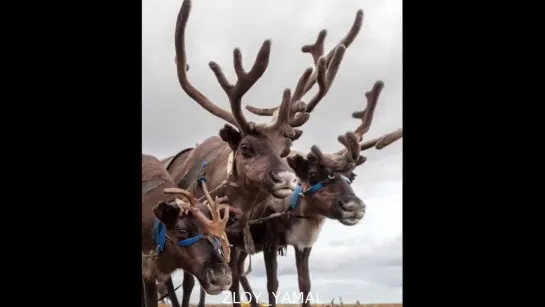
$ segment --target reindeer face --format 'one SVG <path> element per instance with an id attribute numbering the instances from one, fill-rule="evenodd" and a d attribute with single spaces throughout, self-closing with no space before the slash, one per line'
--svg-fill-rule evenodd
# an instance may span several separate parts
<path id="1" fill-rule="evenodd" d="M 297 186 L 297 177 L 293 170 L 281 159 L 281 155 L 285 153 L 287 148 L 289 151 L 289 144 L 281 144 L 276 146 L 264 135 L 257 133 L 243 135 L 232 127 L 227 125 L 220 131 L 220 135 L 224 141 L 228 142 L 235 155 L 234 168 L 237 178 L 242 179 L 248 186 L 255 186 L 267 191 L 277 198 L 284 198 L 290 196 Z M 283 142 L 290 142 L 286 138 Z"/>
<path id="2" fill-rule="evenodd" d="M 289 164 L 294 170 L 303 183 L 305 190 L 322 183 L 322 185 L 320 189 L 311 194 L 305 195 L 304 200 L 303 208 L 305 215 L 312 216 L 322 215 L 332 219 L 336 219 L 343 224 L 349 226 L 354 225 L 360 221 L 363 217 L 365 212 L 365 206 L 362 200 L 356 196 L 350 184 L 355 178 L 355 174 L 351 171 L 343 172 L 334 172 L 310 157 L 306 159 L 300 155 L 296 155 L 287 158 Z"/>
<path id="3" fill-rule="evenodd" d="M 195 276 L 206 292 L 210 294 L 217 294 L 228 289 L 231 285 L 231 271 L 221 251 L 221 243 L 211 236 L 207 236 L 205 228 L 195 216 L 191 212 L 180 214 L 180 208 L 174 204 L 170 203 L 161 202 L 153 209 L 156 216 L 166 227 L 166 236 L 167 238 L 164 251 L 160 255 L 157 260 L 159 266 L 169 267 L 173 269 L 181 269 Z M 201 204 L 202 212 L 208 212 Z"/>

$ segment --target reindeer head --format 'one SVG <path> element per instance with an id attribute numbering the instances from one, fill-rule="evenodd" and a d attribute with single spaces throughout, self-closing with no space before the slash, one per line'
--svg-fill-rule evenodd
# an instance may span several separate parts
<path id="1" fill-rule="evenodd" d="M 211 203 L 212 207 L 196 203 L 191 193 L 177 188 L 164 189 L 165 194 L 177 194 L 178 198 L 171 202 L 160 202 L 152 209 L 157 219 L 154 229 L 155 240 L 159 245 L 159 254 L 156 260 L 156 267 L 169 267 L 173 269 L 181 269 L 195 276 L 205 291 L 210 294 L 217 294 L 228 289 L 231 285 L 231 273 L 228 263 L 229 247 L 228 242 L 224 242 L 222 236 L 231 210 L 240 214 L 241 212 L 226 205 L 219 205 L 224 199 Z M 219 216 L 221 208 L 225 211 L 223 219 Z"/>
<path id="2" fill-rule="evenodd" d="M 257 81 L 264 74 L 269 62 L 271 43 L 268 39 L 262 44 L 252 68 L 247 73 L 242 66 L 242 55 L 238 47 L 233 53 L 235 71 L 238 79 L 235 85 L 229 83 L 219 65 L 211 61 L 209 65 L 230 101 L 231 112 L 221 108 L 211 101 L 190 83 L 187 74 L 187 60 L 185 50 L 185 31 L 191 8 L 191 0 L 184 0 L 177 19 L 175 44 L 177 72 L 180 85 L 187 94 L 209 112 L 229 123 L 219 133 L 220 137 L 229 144 L 234 154 L 234 175 L 239 177 L 247 186 L 254 186 L 270 192 L 274 197 L 283 198 L 291 194 L 297 185 L 297 180 L 293 171 L 281 158 L 289 153 L 292 140 L 300 136 L 301 131 L 294 129 L 293 122 L 290 122 L 290 102 L 294 100 L 289 89 L 284 90 L 283 98 L 276 121 L 269 125 L 258 125 L 245 119 L 241 107 L 241 100 L 243 96 Z M 302 112 L 298 116 L 297 120 L 300 126 L 309 119 L 309 113 Z"/>
<path id="3" fill-rule="evenodd" d="M 353 118 L 361 119 L 362 123 L 352 132 L 339 136 L 338 141 L 346 148 L 336 153 L 326 155 L 315 145 L 311 147 L 311 152 L 307 154 L 306 158 L 299 154 L 287 158 L 289 164 L 294 170 L 303 183 L 302 189 L 305 201 L 300 205 L 307 216 L 320 215 L 339 220 L 343 225 L 355 225 L 363 218 L 365 211 L 365 206 L 362 200 L 356 196 L 351 186 L 356 176 L 354 170 L 366 161 L 365 157 L 360 155 L 361 151 L 374 147 L 380 150 L 403 136 L 401 128 L 380 138 L 361 143 L 363 136 L 369 130 L 378 98 L 383 87 L 383 82 L 377 81 L 372 90 L 366 93 L 367 101 L 367 106 L 365 110 L 352 113 Z"/>

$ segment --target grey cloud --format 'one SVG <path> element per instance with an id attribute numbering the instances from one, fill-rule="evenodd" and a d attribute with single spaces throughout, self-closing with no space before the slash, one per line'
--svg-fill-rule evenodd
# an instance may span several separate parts
<path id="1" fill-rule="evenodd" d="M 359 36 L 347 52 L 334 84 L 329 93 L 313 114 L 297 147 L 306 150 L 319 139 L 324 150 L 332 151 L 340 149 L 336 136 L 356 127 L 357 121 L 350 118 L 351 112 L 365 107 L 364 91 L 370 89 L 375 80 L 384 80 L 386 85 L 377 108 L 375 120 L 370 135 L 376 136 L 401 126 L 401 1 L 281 1 L 277 1 L 265 4 L 251 0 L 222 2 L 203 0 L 194 2 L 188 26 L 187 47 L 188 60 L 191 66 L 190 77 L 194 84 L 219 105 L 225 108 L 229 105 L 225 96 L 207 65 L 210 60 L 218 61 L 231 81 L 235 79 L 232 64 L 232 49 L 237 46 L 242 50 L 245 67 L 249 67 L 264 38 L 273 39 L 270 65 L 265 74 L 244 98 L 245 103 L 260 106 L 271 106 L 279 103 L 283 89 L 289 87 L 293 88 L 303 70 L 311 65 L 310 56 L 300 52 L 301 46 L 313 42 L 321 28 L 328 29 L 325 48 L 329 48 L 343 37 L 350 26 L 358 9 L 363 7 L 365 14 L 363 27 Z M 142 82 L 143 106 L 143 149 L 152 154 L 161 155 L 172 154 L 218 132 L 224 123 L 210 115 L 182 92 L 178 83 L 174 63 L 174 25 L 180 1 L 169 0 L 159 3 L 149 0 L 143 0 L 143 78 Z M 394 152 L 400 149 L 386 148 L 379 156 Z M 265 120 L 249 114 L 253 120 Z"/>
<path id="2" fill-rule="evenodd" d="M 385 242 L 369 251 L 361 251 L 354 249 L 349 252 L 341 254 L 330 254 L 322 253 L 315 255 L 311 252 L 309 265 L 312 275 L 316 275 L 337 278 L 364 280 L 386 285 L 397 284 L 401 280 L 402 258 L 401 245 L 402 241 L 399 237 L 395 239 Z M 285 261 L 279 262 L 278 269 L 278 276 L 289 275 L 296 275 L 295 259 L 291 256 L 293 262 Z M 339 247 L 355 247 L 358 243 L 365 242 L 365 236 L 360 237 L 334 241 L 334 246 Z M 252 277 L 265 277 L 266 274 L 264 265 L 254 265 L 252 273 Z M 262 254 L 254 256 L 254 263 L 262 263 Z"/>
<path id="3" fill-rule="evenodd" d="M 313 295 L 318 294 L 322 300 L 329 300 L 333 297 L 342 296 L 345 301 L 354 301 L 359 298 L 364 302 L 401 302 L 402 284 L 402 257 L 401 236 L 381 243 L 365 252 L 361 252 L 354 249 L 354 253 L 338 254 L 310 254 L 310 267 Z M 279 294 L 290 293 L 298 289 L 294 257 L 293 250 L 291 255 L 279 258 Z M 248 277 L 255 294 L 266 293 L 266 280 L 264 267 L 261 255 L 255 255 L 253 261 L 253 271 Z M 220 302 L 219 297 L 207 296 L 207 302 Z M 192 301 L 198 301 L 198 291 L 194 291 Z"/>

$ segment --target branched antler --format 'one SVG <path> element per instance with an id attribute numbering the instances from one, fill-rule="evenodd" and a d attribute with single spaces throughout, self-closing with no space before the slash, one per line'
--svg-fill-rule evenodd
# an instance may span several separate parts
<path id="1" fill-rule="evenodd" d="M 379 150 L 402 138 L 403 132 L 402 127 L 392 132 L 383 135 L 383 136 L 368 141 L 362 142 L 363 136 L 369 131 L 379 97 L 384 87 L 384 83 L 381 81 L 377 81 L 371 90 L 365 93 L 367 104 L 365 110 L 353 112 L 352 117 L 354 118 L 361 119 L 362 123 L 353 131 L 358 137 L 358 142 L 360 142 L 358 156 L 361 151 L 369 149 L 373 147 Z M 336 154 L 342 155 L 345 152 L 342 150 Z M 365 160 L 365 157 L 362 162 L 362 164 Z"/>
<path id="2" fill-rule="evenodd" d="M 162 191 L 166 194 L 177 195 L 183 196 L 185 201 L 178 198 L 175 200 L 178 206 L 180 206 L 182 214 L 189 211 L 205 226 L 206 232 L 215 236 L 221 240 L 224 254 L 228 263 L 230 259 L 230 245 L 225 232 L 229 219 L 230 211 L 241 212 L 223 203 L 229 200 L 227 197 L 216 197 L 216 201 L 213 201 L 204 181 L 201 186 L 208 202 L 204 204 L 208 207 L 211 214 L 212 219 L 207 218 L 196 205 L 196 201 L 193 194 L 185 190 L 177 188 L 167 188 Z M 224 216 L 221 217 L 220 209 L 224 209 Z"/>
<path id="3" fill-rule="evenodd" d="M 318 146 L 314 145 L 311 147 L 311 151 L 307 156 L 307 158 L 316 160 L 324 166 L 335 172 L 346 172 L 352 170 L 358 165 L 362 163 L 364 158 L 359 156 L 360 149 L 359 147 L 358 138 L 356 134 L 352 132 L 347 132 L 347 133 L 338 137 L 338 141 L 346 148 L 341 154 L 325 154 L 320 150 Z"/>
<path id="4" fill-rule="evenodd" d="M 311 152 L 306 157 L 317 159 L 319 163 L 334 171 L 341 172 L 346 172 L 365 162 L 366 158 L 360 155 L 361 151 L 374 147 L 377 149 L 381 149 L 396 141 L 402 137 L 402 128 L 390 133 L 383 135 L 382 137 L 361 143 L 364 136 L 369 130 L 373 120 L 373 117 L 380 94 L 385 85 L 382 81 L 377 81 L 371 90 L 365 93 L 367 104 L 365 109 L 361 111 L 352 112 L 352 117 L 361 120 L 360 125 L 352 132 L 348 132 L 344 135 L 339 136 L 338 140 L 345 148 L 334 154 L 323 154 L 319 148 L 315 145 L 311 147 Z"/>
<path id="5" fill-rule="evenodd" d="M 337 73 L 345 52 L 355 39 L 361 28 L 363 20 L 363 10 L 358 10 L 352 27 L 344 38 L 324 56 L 324 43 L 327 32 L 325 29 L 319 32 L 318 36 L 314 44 L 310 45 L 306 45 L 302 47 L 302 52 L 311 54 L 316 69 L 307 68 L 300 78 L 290 102 L 290 113 L 289 124 L 293 127 L 300 127 L 308 121 L 310 114 L 317 105 L 327 93 L 331 87 Z M 255 114 L 261 116 L 275 116 L 280 107 L 268 108 L 259 108 L 248 105 L 246 109 Z M 302 101 L 303 96 L 307 94 L 313 87 L 318 82 L 319 90 L 311 99 L 308 104 Z M 294 140 L 298 139 L 303 132 L 299 129 L 295 129 L 295 136 L 290 139 Z"/>
<path id="6" fill-rule="evenodd" d="M 230 262 L 230 244 L 226 233 L 225 232 L 229 218 L 230 206 L 220 203 L 228 201 L 227 196 L 221 197 L 216 196 L 215 201 L 213 201 L 206 184 L 204 181 L 199 181 L 199 182 L 207 201 L 207 206 L 211 213 L 213 220 L 209 222 L 208 227 L 210 233 L 214 235 L 220 239 L 222 243 L 223 251 L 227 262 Z M 223 218 L 221 217 L 220 210 L 224 207 L 224 214 Z"/>
<path id="7" fill-rule="evenodd" d="M 214 62 L 210 62 L 209 66 L 215 75 L 218 82 L 229 98 L 231 110 L 230 112 L 216 105 L 190 83 L 187 76 L 187 62 L 185 46 L 185 31 L 191 8 L 191 0 L 184 0 L 177 19 L 175 37 L 176 60 L 178 79 L 182 88 L 187 94 L 207 111 L 216 116 L 239 128 L 242 133 L 247 134 L 255 128 L 255 124 L 247 121 L 242 112 L 241 103 L 242 98 L 257 81 L 261 78 L 268 66 L 270 56 L 271 44 L 271 40 L 265 40 L 262 45 L 250 70 L 246 72 L 242 64 L 242 54 L 239 48 L 235 48 L 233 52 L 234 67 L 237 77 L 237 82 L 233 85 L 229 83 L 220 66 Z M 268 130 L 274 130 L 280 135 L 293 135 L 296 134 L 286 121 L 289 116 L 289 107 L 281 108 L 279 116 L 273 127 L 269 127 Z"/>

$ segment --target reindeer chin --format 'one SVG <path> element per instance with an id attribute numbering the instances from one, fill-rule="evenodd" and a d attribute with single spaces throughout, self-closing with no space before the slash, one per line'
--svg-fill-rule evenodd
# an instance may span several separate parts
<path id="1" fill-rule="evenodd" d="M 355 225 L 360 221 L 363 219 L 365 212 L 364 210 L 358 211 L 345 211 L 341 210 L 341 217 L 338 219 L 340 223 L 347 226 L 351 226 Z"/>
<path id="2" fill-rule="evenodd" d="M 289 188 L 281 188 L 270 192 L 276 198 L 283 199 L 293 194 L 293 190 Z"/>
<path id="3" fill-rule="evenodd" d="M 339 219 L 339 222 L 344 225 L 347 226 L 352 226 L 357 224 L 361 219 L 357 218 L 345 218 L 343 219 Z"/>
<path id="4" fill-rule="evenodd" d="M 201 285 L 203 289 L 207 294 L 212 295 L 216 295 L 224 291 L 229 290 L 232 284 L 232 276 L 230 270 L 221 270 L 221 273 L 214 270 L 209 269 L 205 269 L 202 274 L 202 278 L 198 278 Z"/>

